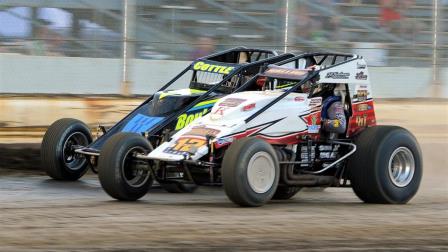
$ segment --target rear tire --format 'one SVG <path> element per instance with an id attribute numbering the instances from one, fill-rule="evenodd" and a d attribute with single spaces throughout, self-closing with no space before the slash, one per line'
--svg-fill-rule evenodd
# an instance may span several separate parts
<path id="1" fill-rule="evenodd" d="M 403 128 L 395 126 L 375 126 L 364 130 L 354 141 L 357 146 L 357 150 L 349 160 L 348 165 L 349 176 L 353 190 L 360 199 L 367 203 L 405 204 L 417 193 L 422 176 L 422 161 L 420 148 L 415 138 L 410 132 Z"/>
<path id="2" fill-rule="evenodd" d="M 291 198 L 297 194 L 302 188 L 301 187 L 289 186 L 278 186 L 276 191 L 272 198 L 272 199 L 277 200 L 286 200 Z"/>
<path id="3" fill-rule="evenodd" d="M 153 177 L 149 169 L 141 169 L 142 166 L 149 165 L 144 161 L 138 160 L 132 157 L 135 153 L 146 154 L 152 149 L 148 141 L 139 134 L 131 133 L 117 133 L 107 140 L 100 154 L 98 165 L 98 175 L 101 185 L 108 195 L 116 199 L 124 201 L 134 201 L 144 196 L 148 191 L 152 185 L 153 181 Z"/>
<path id="4" fill-rule="evenodd" d="M 89 145 L 92 141 L 90 130 L 86 124 L 78 120 L 69 118 L 65 118 L 56 121 L 48 128 L 43 138 L 41 145 L 41 158 L 42 166 L 49 177 L 58 180 L 73 181 L 77 180 L 87 172 L 89 165 L 84 155 L 75 153 L 72 147 L 75 145 L 85 146 Z"/>
<path id="5" fill-rule="evenodd" d="M 272 198 L 277 188 L 279 180 L 279 165 L 275 150 L 270 144 L 260 139 L 254 138 L 246 138 L 236 141 L 229 147 L 224 156 L 222 164 L 222 178 L 225 191 L 229 199 L 236 204 L 243 206 L 248 206 L 253 207 L 263 205 Z"/>

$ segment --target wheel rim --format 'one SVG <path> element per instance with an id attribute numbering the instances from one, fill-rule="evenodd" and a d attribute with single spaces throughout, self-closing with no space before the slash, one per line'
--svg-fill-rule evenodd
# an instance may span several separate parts
<path id="1" fill-rule="evenodd" d="M 265 152 L 256 152 L 251 158 L 248 163 L 247 176 L 249 185 L 254 192 L 261 194 L 269 191 L 274 183 L 275 177 L 275 165 L 274 161 L 269 153 Z"/>
<path id="2" fill-rule="evenodd" d="M 65 140 L 63 148 L 63 159 L 65 166 L 71 170 L 75 171 L 80 169 L 85 165 L 86 159 L 84 156 L 79 154 L 75 152 L 74 146 L 78 145 L 81 146 L 87 146 L 89 142 L 87 137 L 84 133 L 80 132 L 74 132 Z"/>
<path id="3" fill-rule="evenodd" d="M 392 154 L 389 160 L 389 176 L 393 184 L 399 187 L 405 187 L 411 182 L 414 175 L 415 169 L 415 164 L 414 157 L 412 153 L 408 148 L 404 147 L 398 147 Z"/>
<path id="4" fill-rule="evenodd" d="M 143 165 L 142 161 L 137 160 L 133 157 L 135 153 L 143 154 L 145 153 L 145 149 L 141 147 L 134 147 L 129 149 L 124 158 L 122 166 L 121 165 L 122 176 L 125 182 L 130 186 L 135 188 L 139 188 L 147 182 L 151 176 L 151 172 L 148 170 L 143 170 L 138 166 Z"/>

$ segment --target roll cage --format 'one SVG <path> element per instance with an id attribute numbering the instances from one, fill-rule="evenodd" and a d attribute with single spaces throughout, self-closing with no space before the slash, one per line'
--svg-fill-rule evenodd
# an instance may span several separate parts
<path id="1" fill-rule="evenodd" d="M 250 71 L 255 71 L 259 72 L 259 68 L 268 64 L 274 64 L 278 62 L 282 62 L 290 58 L 294 57 L 294 55 L 289 53 L 278 55 L 275 51 L 259 49 L 251 49 L 243 47 L 239 47 L 231 49 L 215 54 L 201 58 L 198 60 L 205 60 L 213 62 L 213 59 L 217 60 L 221 60 L 227 57 L 235 57 L 236 54 L 241 53 L 246 53 L 252 55 L 256 54 L 259 59 L 263 54 L 266 58 L 258 61 L 236 65 L 234 69 L 221 80 L 221 82 L 213 86 L 195 100 L 190 104 L 180 111 L 177 112 L 167 118 L 160 124 L 148 132 L 148 135 L 153 135 L 168 125 L 171 121 L 187 111 L 214 92 L 219 90 L 226 82 L 236 75 L 246 73 Z M 158 92 L 162 91 L 166 89 L 186 72 L 189 70 L 194 69 L 195 61 L 165 86 L 161 88 Z M 241 90 L 238 86 L 231 91 L 236 92 Z M 267 57 L 272 54 L 272 57 Z M 150 99 L 146 100 L 149 102 Z"/>
<path id="2" fill-rule="evenodd" d="M 293 54 L 289 53 L 278 55 L 278 53 L 272 50 L 256 49 L 241 47 L 237 47 L 200 58 L 194 61 L 182 71 L 155 92 L 160 92 L 166 90 L 170 87 L 186 73 L 193 69 L 193 78 L 195 78 L 195 64 L 199 62 L 204 62 L 221 66 L 232 66 L 231 71 L 224 75 L 222 80 L 218 83 L 210 86 L 207 90 L 186 107 L 164 118 L 155 126 L 146 133 L 147 136 L 155 136 L 171 123 L 178 117 L 214 93 L 220 91 L 225 93 L 239 91 L 240 82 L 233 88 L 220 89 L 226 83 L 236 76 L 244 74 L 257 74 L 263 66 L 283 61 L 294 56 Z M 103 135 L 86 147 L 85 146 L 78 152 L 88 155 L 99 155 L 98 151 L 108 138 L 108 136 L 120 131 L 122 125 L 126 123 L 134 117 L 136 113 L 145 109 L 154 98 L 154 94 L 150 96 L 134 110 L 119 121 L 107 131 L 102 127 Z M 249 59 L 244 62 L 238 63 L 241 59 L 241 54 L 245 54 Z"/>
<path id="3" fill-rule="evenodd" d="M 301 80 L 297 81 L 292 86 L 279 96 L 264 106 L 252 115 L 245 119 L 245 122 L 248 123 L 268 109 L 291 93 L 296 91 L 304 84 L 310 80 L 312 84 L 316 84 L 319 81 L 321 72 L 358 59 L 362 59 L 362 57 L 354 54 L 334 53 L 317 52 L 315 53 L 305 53 L 273 64 L 279 66 L 284 66 L 292 64 L 294 65 L 294 69 L 300 69 L 308 71 Z M 261 72 L 255 76 L 250 80 L 241 86 L 240 89 L 242 89 L 253 84 L 259 76 L 264 76 Z M 312 85 L 310 95 L 312 94 L 316 85 Z M 321 65 L 329 61 L 331 65 Z M 301 60 L 306 64 L 301 67 Z M 337 60 L 341 58 L 341 62 Z M 312 66 L 320 66 L 318 68 Z"/>

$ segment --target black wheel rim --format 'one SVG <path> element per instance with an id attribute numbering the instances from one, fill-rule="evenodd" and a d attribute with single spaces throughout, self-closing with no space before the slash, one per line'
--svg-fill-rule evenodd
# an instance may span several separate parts
<path id="1" fill-rule="evenodd" d="M 86 158 L 82 155 L 75 152 L 75 147 L 78 146 L 84 146 L 88 145 L 89 141 L 87 137 L 84 133 L 80 132 L 75 132 L 70 135 L 67 138 L 64 143 L 63 150 L 63 159 L 65 166 L 71 170 L 75 171 L 83 168 L 86 162 Z"/>
<path id="2" fill-rule="evenodd" d="M 121 167 L 122 176 L 125 182 L 131 187 L 138 188 L 144 185 L 151 177 L 151 173 L 148 169 L 144 169 L 144 167 L 147 167 L 147 163 L 143 161 L 135 159 L 134 156 L 136 154 L 145 154 L 145 149 L 141 147 L 134 147 L 127 151 Z"/>

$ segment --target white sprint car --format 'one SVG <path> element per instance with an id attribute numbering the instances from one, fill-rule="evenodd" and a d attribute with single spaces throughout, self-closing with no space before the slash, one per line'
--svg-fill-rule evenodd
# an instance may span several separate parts
<path id="1" fill-rule="evenodd" d="M 174 183 L 202 185 L 223 185 L 228 198 L 240 206 L 260 206 L 272 199 L 289 199 L 303 187 L 337 187 L 350 186 L 362 201 L 373 203 L 405 203 L 413 197 L 418 189 L 422 174 L 422 161 L 420 148 L 415 138 L 408 130 L 395 126 L 377 126 L 370 86 L 370 77 L 365 60 L 358 55 L 331 53 L 310 53 L 297 56 L 274 65 L 270 65 L 262 72 L 243 85 L 248 91 L 235 93 L 221 98 L 214 106 L 211 112 L 163 141 L 157 148 L 153 149 L 144 137 L 136 134 L 122 133 L 117 151 L 102 154 L 99 163 L 99 176 L 102 186 L 109 195 L 120 200 L 135 200 L 145 195 L 149 187 L 139 187 L 137 181 L 145 182 L 150 178 L 164 183 Z M 325 130 L 320 123 L 326 119 L 330 95 L 342 102 L 347 125 L 345 132 L 336 134 Z M 305 85 L 310 88 L 304 92 Z"/>

